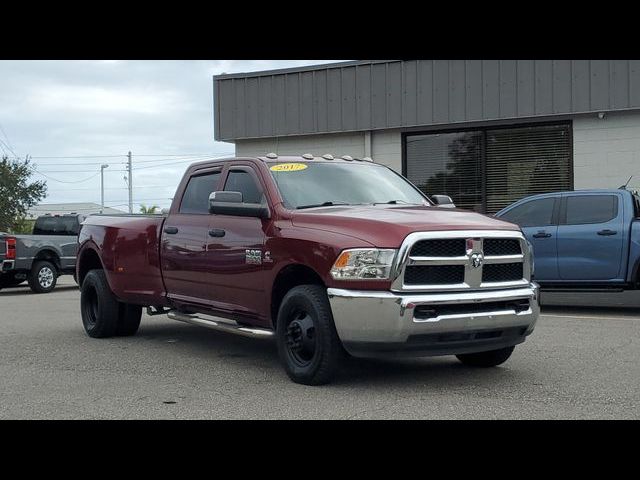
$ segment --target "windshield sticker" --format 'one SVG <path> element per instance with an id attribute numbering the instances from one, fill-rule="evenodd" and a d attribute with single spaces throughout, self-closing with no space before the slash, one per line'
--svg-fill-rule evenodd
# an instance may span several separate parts
<path id="1" fill-rule="evenodd" d="M 287 172 L 298 171 L 303 170 L 308 168 L 307 164 L 301 163 L 288 163 L 284 164 L 280 164 L 270 167 L 270 171 Z"/>

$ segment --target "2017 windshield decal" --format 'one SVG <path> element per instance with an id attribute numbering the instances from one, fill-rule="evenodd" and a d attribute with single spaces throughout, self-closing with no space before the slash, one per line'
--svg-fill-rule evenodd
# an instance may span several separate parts
<path id="1" fill-rule="evenodd" d="M 278 164 L 271 167 L 270 168 L 271 171 L 284 172 L 288 172 L 304 170 L 308 168 L 307 164 L 301 163 L 286 163 L 284 164 Z"/>

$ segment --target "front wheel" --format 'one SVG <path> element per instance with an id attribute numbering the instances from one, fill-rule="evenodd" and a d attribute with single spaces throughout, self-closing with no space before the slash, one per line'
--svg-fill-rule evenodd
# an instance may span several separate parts
<path id="1" fill-rule="evenodd" d="M 483 352 L 455 355 L 463 364 L 476 367 L 493 367 L 501 364 L 508 360 L 514 350 L 515 346 Z"/>
<path id="2" fill-rule="evenodd" d="M 303 285 L 292 288 L 284 297 L 278 313 L 276 331 L 279 356 L 289 377 L 295 382 L 307 385 L 319 385 L 329 383 L 337 370 L 343 351 L 342 346 L 336 331 L 326 291 L 321 285 Z"/>
<path id="3" fill-rule="evenodd" d="M 55 288 L 57 281 L 58 273 L 54 264 L 46 260 L 44 261 L 39 261 L 34 264 L 28 276 L 28 280 L 29 286 L 34 293 L 49 293 Z"/>

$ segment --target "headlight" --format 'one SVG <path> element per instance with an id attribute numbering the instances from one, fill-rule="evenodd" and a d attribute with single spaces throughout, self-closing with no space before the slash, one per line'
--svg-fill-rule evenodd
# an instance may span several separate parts
<path id="1" fill-rule="evenodd" d="M 348 280 L 389 279 L 392 265 L 397 251 L 394 249 L 363 249 L 349 249 L 343 251 L 335 262 L 330 272 L 333 278 L 337 280 Z"/>

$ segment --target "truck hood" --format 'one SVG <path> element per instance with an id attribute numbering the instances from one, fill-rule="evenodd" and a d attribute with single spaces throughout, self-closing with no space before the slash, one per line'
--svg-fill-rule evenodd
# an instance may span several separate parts
<path id="1" fill-rule="evenodd" d="M 498 219 L 466 210 L 424 206 L 371 205 L 345 206 L 322 207 L 309 210 L 295 212 L 292 221 L 295 226 L 339 233 L 355 237 L 381 248 L 397 248 L 408 234 L 420 231 L 479 230 L 521 230 L 518 226 Z"/>

